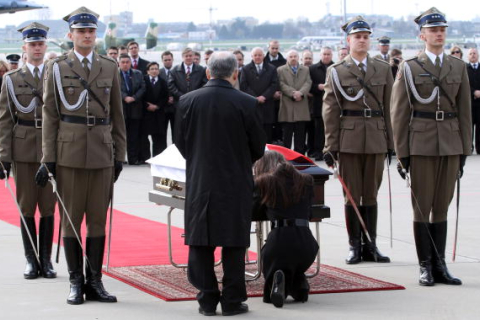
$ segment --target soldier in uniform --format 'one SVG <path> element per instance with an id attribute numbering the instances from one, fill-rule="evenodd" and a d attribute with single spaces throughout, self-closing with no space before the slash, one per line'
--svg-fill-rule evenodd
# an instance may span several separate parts
<path id="1" fill-rule="evenodd" d="M 17 200 L 24 216 L 25 225 L 21 222 L 21 231 L 25 254 L 27 262 L 24 274 L 25 279 L 34 279 L 41 275 L 46 278 L 55 278 L 56 274 L 51 263 L 51 256 L 54 226 L 54 215 L 56 199 L 51 187 L 43 189 L 36 186 L 34 177 L 41 160 L 42 118 L 42 101 L 43 87 L 42 76 L 45 68 L 43 60 L 47 47 L 47 33 L 49 28 L 41 24 L 35 22 L 17 31 L 22 33 L 24 44 L 22 48 L 26 53 L 26 64 L 19 69 L 14 70 L 6 74 L 0 97 L 0 160 L 7 171 L 8 176 L 12 162 L 15 180 Z M 37 246 L 36 225 L 34 218 L 37 204 L 41 215 L 39 229 L 39 247 Z M 41 264 L 39 267 L 35 254 L 36 250 L 39 254 Z M 6 178 L 2 170 L 0 174 L 0 179 Z M 26 227 L 32 237 L 33 244 L 30 240 Z"/>
<path id="2" fill-rule="evenodd" d="M 399 159 L 399 174 L 405 179 L 406 172 L 410 171 L 410 175 L 414 216 L 413 228 L 417 253 L 420 267 L 419 285 L 431 286 L 437 283 L 460 285 L 461 281 L 450 274 L 445 263 L 445 252 L 447 229 L 447 212 L 454 193 L 456 179 L 461 176 L 467 155 L 471 155 L 472 135 L 470 103 L 470 87 L 465 63 L 457 58 L 444 54 L 447 22 L 444 14 L 432 7 L 414 20 L 420 26 L 420 39 L 426 43 L 425 51 L 401 64 L 392 91 L 392 120 L 396 154 Z"/>
<path id="3" fill-rule="evenodd" d="M 390 66 L 383 59 L 371 58 L 368 54 L 371 30 L 368 22 L 358 15 L 342 27 L 347 34 L 347 40 L 351 49 L 349 56 L 328 68 L 322 114 L 325 126 L 325 137 L 324 160 L 328 166 L 332 167 L 336 158 L 339 162 L 339 171 L 352 195 L 354 200 L 360 211 L 371 239 L 370 243 L 364 235 L 362 244 L 361 224 L 349 200 L 345 198 L 345 215 L 350 247 L 349 255 L 346 260 L 346 264 L 355 264 L 362 261 L 390 262 L 389 258 L 380 253 L 376 245 L 377 218 L 378 214 L 377 195 L 381 183 L 385 157 L 387 154 L 391 158 L 393 144 L 390 117 L 390 101 L 393 79 Z"/>
<path id="4" fill-rule="evenodd" d="M 84 302 L 84 293 L 86 299 L 104 302 L 117 302 L 116 298 L 105 290 L 101 279 L 105 240 L 105 229 L 107 210 L 113 191 L 113 185 L 122 170 L 122 162 L 125 158 L 125 124 L 123 119 L 119 75 L 117 64 L 113 59 L 93 52 L 95 41 L 98 15 L 82 6 L 63 19 L 69 23 L 70 31 L 68 35 L 75 47 L 69 53 L 49 62 L 45 80 L 43 137 L 42 141 L 43 159 L 36 177 L 37 184 L 46 185 L 49 172 L 56 176 L 59 193 L 65 204 L 66 210 L 63 214 L 69 214 L 73 225 L 65 215 L 63 219 L 63 239 L 70 280 L 70 292 L 67 304 L 80 304 Z M 87 236 L 86 243 L 86 278 L 84 281 L 82 249 L 78 237 L 84 216 L 86 219 Z"/>
<path id="5" fill-rule="evenodd" d="M 19 60 L 21 59 L 20 55 L 16 54 L 10 54 L 6 56 L 6 58 L 9 64 L 10 68 L 10 70 L 14 70 L 18 69 L 19 64 Z"/>
<path id="6" fill-rule="evenodd" d="M 376 58 L 382 59 L 385 61 L 389 63 L 391 58 L 389 54 L 388 54 L 390 46 L 390 40 L 392 39 L 386 36 L 381 36 L 383 37 L 377 38 L 378 42 L 378 48 L 380 52 L 380 53 L 373 57 Z"/>

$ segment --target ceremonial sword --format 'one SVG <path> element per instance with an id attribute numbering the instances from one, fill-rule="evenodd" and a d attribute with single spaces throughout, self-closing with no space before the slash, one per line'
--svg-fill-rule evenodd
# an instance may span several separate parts
<path id="1" fill-rule="evenodd" d="M 391 186 L 390 169 L 389 168 L 390 162 L 388 159 L 388 155 L 387 157 L 387 168 L 388 180 L 389 200 L 390 220 L 390 245 L 392 249 L 393 247 L 393 224 L 392 219 L 393 221 L 392 199 Z"/>
<path id="2" fill-rule="evenodd" d="M 111 245 L 112 226 L 113 224 L 113 211 L 114 191 L 114 185 L 115 181 L 113 181 L 112 182 L 111 193 L 110 206 L 110 210 L 109 229 L 108 241 L 107 252 L 107 259 L 106 270 L 108 273 L 110 259 Z M 115 170 L 114 168 L 113 180 L 115 179 Z"/>
<path id="3" fill-rule="evenodd" d="M 12 197 L 13 198 L 19 212 L 21 219 L 21 221 L 25 229 L 29 239 L 30 243 L 31 244 L 36 258 L 39 265 L 41 265 L 38 252 L 35 244 L 34 243 L 33 238 L 27 225 L 19 204 L 11 187 L 8 176 L 7 171 L 4 166 L 2 162 L 0 160 L 0 164 L 4 173 L 5 177 L 5 185 L 6 187 L 9 191 Z M 36 233 L 35 236 L 36 238 Z"/>
<path id="4" fill-rule="evenodd" d="M 452 261 L 455 262 L 457 245 L 458 229 L 459 217 L 460 197 L 460 171 L 457 176 L 457 195 L 456 204 L 457 208 L 456 215 L 455 234 L 454 239 L 454 245 L 453 250 Z"/>

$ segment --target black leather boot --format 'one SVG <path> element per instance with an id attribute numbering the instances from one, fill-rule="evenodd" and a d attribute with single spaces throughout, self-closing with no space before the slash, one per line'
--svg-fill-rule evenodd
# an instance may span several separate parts
<path id="1" fill-rule="evenodd" d="M 362 217 L 365 223 L 366 227 L 371 239 L 370 243 L 364 233 L 363 238 L 364 242 L 362 250 L 362 257 L 363 261 L 367 261 L 381 263 L 390 263 L 390 258 L 384 255 L 379 251 L 377 245 L 376 247 L 377 227 L 378 209 L 377 204 L 373 206 L 363 206 L 361 211 Z"/>
<path id="2" fill-rule="evenodd" d="M 420 269 L 419 284 L 423 286 L 434 286 L 434 279 L 432 273 L 432 253 L 431 242 L 428 228 L 428 224 L 423 222 L 413 222 L 413 229 L 416 248 Z"/>
<path id="3" fill-rule="evenodd" d="M 54 227 L 54 216 L 42 217 L 40 218 L 39 235 L 39 253 L 41 265 L 41 273 L 44 278 L 56 278 L 56 272 L 53 268 L 51 261 L 51 256 L 53 239 Z"/>
<path id="4" fill-rule="evenodd" d="M 86 244 L 87 263 L 86 268 L 86 284 L 85 289 L 86 299 L 101 302 L 117 302 L 116 296 L 109 294 L 104 288 L 102 280 L 102 270 L 105 242 L 105 236 L 100 237 L 87 237 Z"/>
<path id="5" fill-rule="evenodd" d="M 309 292 L 310 290 L 310 286 L 304 274 L 303 273 L 300 277 L 296 277 L 294 280 L 296 288 L 293 290 L 291 290 L 290 295 L 293 297 L 295 301 L 298 301 L 303 303 L 308 301 Z"/>
<path id="6" fill-rule="evenodd" d="M 361 252 L 361 238 L 360 223 L 353 206 L 345 205 L 345 214 L 346 224 L 349 240 L 349 254 L 346 260 L 346 264 L 356 264 L 360 263 L 362 259 Z"/>
<path id="7" fill-rule="evenodd" d="M 70 292 L 66 302 L 69 304 L 76 305 L 84 303 L 84 286 L 83 263 L 83 254 L 82 249 L 76 237 L 64 237 L 63 240 L 66 259 L 68 268 L 70 284 Z"/>
<path id="8" fill-rule="evenodd" d="M 442 222 L 429 224 L 432 237 L 434 243 L 437 251 L 435 253 L 435 249 L 432 245 L 433 269 L 433 278 L 436 283 L 441 283 L 451 285 L 461 285 L 462 281 L 459 279 L 454 277 L 450 274 L 445 261 L 445 254 L 447 231 L 447 221 Z"/>
<path id="9" fill-rule="evenodd" d="M 37 258 L 34 251 L 38 249 L 37 243 L 37 239 L 35 219 L 32 217 L 24 217 L 26 225 L 29 231 L 32 238 L 35 249 L 32 245 L 26 229 L 22 221 L 21 222 L 21 231 L 24 248 L 26 260 L 26 265 L 24 273 L 24 279 L 35 279 L 38 277 L 40 269 L 38 263 Z"/>

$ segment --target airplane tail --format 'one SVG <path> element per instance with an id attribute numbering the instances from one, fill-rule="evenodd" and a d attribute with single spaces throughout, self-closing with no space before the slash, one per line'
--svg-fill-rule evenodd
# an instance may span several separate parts
<path id="1" fill-rule="evenodd" d="M 148 25 L 145 37 L 146 39 L 146 50 L 151 49 L 156 47 L 158 38 L 159 28 L 158 24 L 154 22 L 149 22 Z"/>

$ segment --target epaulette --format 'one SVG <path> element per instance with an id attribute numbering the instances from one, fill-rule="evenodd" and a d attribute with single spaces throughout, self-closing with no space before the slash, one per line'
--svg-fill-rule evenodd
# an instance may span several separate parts
<path id="1" fill-rule="evenodd" d="M 5 75 L 10 75 L 15 73 L 21 71 L 21 68 L 18 68 L 14 70 L 11 70 L 5 73 Z"/>
<path id="2" fill-rule="evenodd" d="M 374 60 L 377 61 L 384 63 L 388 65 L 389 65 L 389 63 L 383 59 L 377 57 L 373 57 Z"/>
<path id="3" fill-rule="evenodd" d="M 104 55 L 98 54 L 98 56 L 104 59 L 113 63 L 117 66 L 117 62 L 112 58 L 108 56 Z"/>
<path id="4" fill-rule="evenodd" d="M 330 66 L 331 68 L 332 66 L 332 68 L 340 65 L 346 62 L 344 61 L 346 60 L 342 60 L 340 61 L 335 63 Z"/>
<path id="5" fill-rule="evenodd" d="M 404 61 L 412 61 L 419 58 L 417 57 L 419 56 L 414 56 L 407 59 L 404 59 Z"/>

